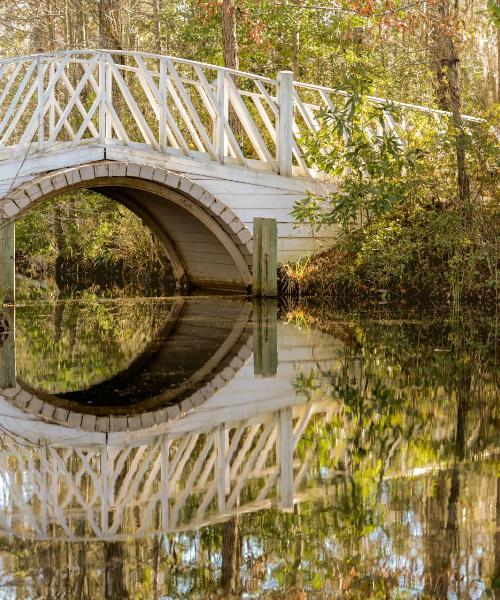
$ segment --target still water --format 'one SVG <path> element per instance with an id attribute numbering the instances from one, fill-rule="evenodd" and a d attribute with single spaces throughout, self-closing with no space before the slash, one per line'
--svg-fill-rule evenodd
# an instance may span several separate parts
<path id="1" fill-rule="evenodd" d="M 274 304 L 215 297 L 109 300 L 87 297 L 83 300 L 27 304 L 4 316 L 16 330 L 0 337 L 0 599 L 14 599 L 307 598 L 500 598 L 500 407 L 498 402 L 497 337 L 495 320 L 470 316 L 459 321 L 408 312 L 339 313 L 313 307 L 279 308 Z"/>

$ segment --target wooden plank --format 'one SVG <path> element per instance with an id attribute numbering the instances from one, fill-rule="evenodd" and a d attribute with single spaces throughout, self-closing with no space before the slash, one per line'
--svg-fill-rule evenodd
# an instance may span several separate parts
<path id="1" fill-rule="evenodd" d="M 16 356 L 15 333 L 15 307 L 0 307 L 0 320 L 3 326 L 7 328 L 7 333 L 2 336 L 3 338 L 0 342 L 0 389 L 14 388 L 16 385 Z"/>
<path id="2" fill-rule="evenodd" d="M 0 303 L 13 304 L 15 301 L 15 221 L 8 219 L 0 219 Z"/>
<path id="3" fill-rule="evenodd" d="M 277 331 L 277 301 L 273 299 L 266 299 L 264 300 L 255 300 L 253 304 L 253 341 L 254 363 L 254 374 L 263 377 L 273 377 L 277 374 L 278 360 Z"/>
<path id="4" fill-rule="evenodd" d="M 255 297 L 275 297 L 277 294 L 277 224 L 275 219 L 255 218 L 253 232 L 253 283 L 252 292 Z"/>

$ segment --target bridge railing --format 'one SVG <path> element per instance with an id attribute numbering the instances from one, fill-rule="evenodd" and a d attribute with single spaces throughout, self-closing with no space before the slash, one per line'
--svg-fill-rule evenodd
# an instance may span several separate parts
<path id="1" fill-rule="evenodd" d="M 321 126 L 319 112 L 331 108 L 347 93 L 324 87 L 294 82 L 290 72 L 281 72 L 276 80 L 212 65 L 171 57 L 135 52 L 96 50 L 60 52 L 0 60 L 0 160 L 16 159 L 31 153 L 96 144 L 116 145 L 277 172 L 284 175 L 314 175 L 314 169 L 306 162 L 304 136 L 309 131 L 316 132 Z M 437 117 L 445 113 L 417 106 L 395 103 L 405 111 L 423 111 Z M 371 98 L 372 102 L 384 104 L 384 99 Z"/>

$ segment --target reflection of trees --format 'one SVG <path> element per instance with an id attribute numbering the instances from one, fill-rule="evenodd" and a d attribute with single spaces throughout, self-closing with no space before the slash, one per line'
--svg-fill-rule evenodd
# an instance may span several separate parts
<path id="1" fill-rule="evenodd" d="M 81 389 L 106 379 L 127 367 L 134 358 L 144 350 L 165 323 L 172 306 L 170 302 L 156 302 L 152 300 L 99 301 L 88 297 L 85 302 L 73 302 L 48 304 L 35 304 L 22 307 L 17 311 L 17 368 L 19 378 L 35 388 L 50 393 L 61 393 Z"/>
<path id="2" fill-rule="evenodd" d="M 414 508 L 416 515 L 423 519 L 426 563 L 425 568 L 426 591 L 434 597 L 446 599 L 449 589 L 460 590 L 459 571 L 462 528 L 459 513 L 466 498 L 463 484 L 465 463 L 478 451 L 486 450 L 497 441 L 498 422 L 494 354 L 494 339 L 488 339 L 488 329 L 468 322 L 437 328 L 428 323 L 396 324 L 362 322 L 340 325 L 334 321 L 321 324 L 345 342 L 334 369 L 321 369 L 298 375 L 297 390 L 314 398 L 327 393 L 334 401 L 334 419 L 327 424 L 318 423 L 316 432 L 316 477 L 337 479 L 339 493 L 335 503 L 335 539 L 342 547 L 342 555 L 359 562 L 361 542 L 365 545 L 371 533 L 380 534 L 381 526 L 387 534 L 387 517 L 380 505 L 383 477 L 394 477 L 401 468 L 412 469 L 435 465 L 439 472 L 428 480 L 425 497 Z M 301 442 L 305 447 L 312 442 L 304 437 Z"/>
<path id="3" fill-rule="evenodd" d="M 239 595 L 241 588 L 240 576 L 241 562 L 241 548 L 240 529 L 239 524 L 240 518 L 237 514 L 222 525 L 222 544 L 221 553 L 222 557 L 221 578 L 222 589 L 227 597 L 231 597 Z"/>
<path id="4" fill-rule="evenodd" d="M 123 542 L 107 542 L 105 545 L 105 596 L 106 600 L 127 600 L 129 596 L 126 585 L 125 574 L 125 554 L 126 550 Z"/>

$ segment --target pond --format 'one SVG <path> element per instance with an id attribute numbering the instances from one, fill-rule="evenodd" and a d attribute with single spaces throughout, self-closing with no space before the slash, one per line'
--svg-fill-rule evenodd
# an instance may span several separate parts
<path id="1" fill-rule="evenodd" d="M 0 352 L 0 599 L 33 599 L 308 598 L 499 598 L 500 589 L 500 407 L 498 402 L 497 335 L 495 319 L 472 314 L 453 320 L 436 313 L 384 309 L 344 313 L 317 306 L 288 306 L 223 297 L 104 299 L 88 295 L 59 302 L 31 302 L 5 313 Z"/>

